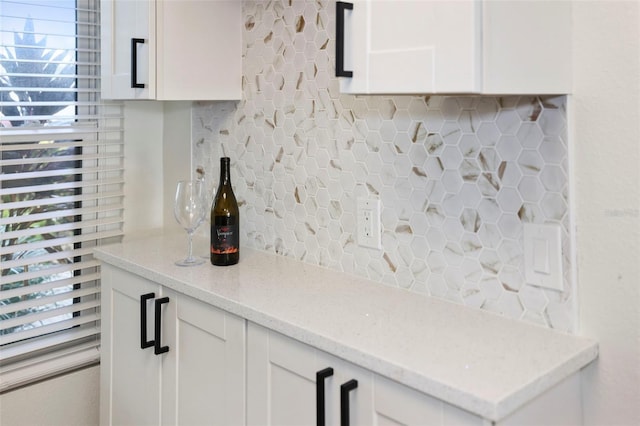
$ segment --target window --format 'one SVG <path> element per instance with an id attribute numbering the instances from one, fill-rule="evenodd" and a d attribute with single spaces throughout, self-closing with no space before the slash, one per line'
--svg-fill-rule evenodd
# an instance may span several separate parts
<path id="1" fill-rule="evenodd" d="M 0 391 L 73 368 L 95 362 L 99 359 L 99 265 L 92 255 L 92 248 L 101 243 L 119 239 L 122 232 L 123 165 L 122 126 L 122 106 L 117 103 L 107 103 L 100 100 L 99 85 L 99 0 L 0 0 L 0 194 L 1 198 L 0 233 Z"/>

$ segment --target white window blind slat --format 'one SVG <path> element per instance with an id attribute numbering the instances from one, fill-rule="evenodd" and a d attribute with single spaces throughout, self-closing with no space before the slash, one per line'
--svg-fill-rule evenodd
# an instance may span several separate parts
<path id="1" fill-rule="evenodd" d="M 115 191 L 111 191 L 98 194 L 77 195 L 71 196 L 37 200 L 29 200 L 29 201 L 5 203 L 5 207 L 8 209 L 13 209 L 40 206 L 57 205 L 65 203 L 85 202 L 114 197 L 122 198 L 124 194 L 122 190 Z"/>
<path id="2" fill-rule="evenodd" d="M 3 266 L 6 268 L 16 268 L 27 265 L 38 265 L 53 261 L 57 262 L 79 256 L 84 256 L 92 254 L 92 248 L 84 248 L 82 249 L 77 249 L 60 251 L 52 252 L 54 253 L 44 252 L 47 254 L 37 255 L 31 255 L 28 257 L 18 258 L 14 260 L 5 262 Z M 2 297 L 7 297 L 3 291 Z"/>
<path id="3" fill-rule="evenodd" d="M 88 187 L 94 187 L 102 185 L 112 185 L 123 184 L 124 182 L 122 178 L 109 178 L 101 180 L 86 181 L 82 180 L 64 183 L 45 184 L 28 186 L 17 188 L 0 189 L 0 195 L 12 195 L 27 192 L 35 193 L 40 192 L 47 192 L 68 189 L 78 189 Z M 67 175 L 74 175 L 81 176 L 78 172 L 74 172 Z"/>
<path id="4" fill-rule="evenodd" d="M 57 238 L 49 242 L 49 241 L 36 242 L 25 244 L 21 244 L 15 248 L 11 248 L 14 246 L 2 247 L 0 250 L 0 254 L 4 255 L 16 253 L 21 253 L 25 251 L 34 251 L 40 249 L 47 249 L 45 248 L 71 244 L 77 244 L 99 240 L 103 239 L 107 239 L 123 235 L 120 230 L 116 229 L 116 230 L 97 232 L 91 234 Z"/>
<path id="5" fill-rule="evenodd" d="M 99 305 L 99 301 L 88 303 L 85 306 L 90 313 L 84 315 L 74 316 L 69 319 L 60 321 L 34 328 L 21 330 L 21 331 L 3 335 L 0 336 L 0 345 L 6 345 L 45 335 L 51 333 L 65 331 L 71 328 L 85 324 L 93 324 L 100 319 L 97 308 Z M 3 348 L 2 360 L 4 361 L 8 359 L 5 355 Z M 76 309 L 76 312 L 81 312 L 83 309 Z"/>
<path id="6" fill-rule="evenodd" d="M 66 142 L 56 141 L 56 148 L 82 148 L 104 146 L 109 145 L 108 141 L 89 140 L 77 139 L 73 139 Z M 42 143 L 23 143 L 19 144 L 13 144 L 12 146 L 4 145 L 0 146 L 0 151 L 21 151 L 38 149 L 42 147 Z M 114 141 L 110 143 L 114 147 L 118 147 L 122 143 L 118 141 Z M 8 178 L 12 176 L 4 176 Z"/>
<path id="7" fill-rule="evenodd" d="M 39 102 L 29 101 L 1 102 L 0 100 L 0 107 L 5 106 L 28 107 L 30 108 L 35 107 L 59 107 L 64 108 L 70 105 L 78 107 L 88 107 L 100 105 L 95 102 L 73 102 L 71 103 L 63 101 L 43 101 Z M 79 94 L 77 90 L 69 91 L 64 90 L 60 91 L 55 91 L 55 93 L 63 93 L 67 92 L 72 94 L 77 93 Z"/>
<path id="8" fill-rule="evenodd" d="M 61 169 L 41 171 L 18 173 L 3 176 L 4 181 L 7 182 L 13 180 L 40 179 L 43 178 L 62 176 L 68 175 L 72 173 L 89 175 L 95 173 L 110 174 L 120 174 L 123 169 L 122 165 L 121 167 L 106 169 L 108 168 L 89 168 Z"/>
<path id="9" fill-rule="evenodd" d="M 93 92 L 89 89 L 77 88 L 65 88 L 63 89 L 49 88 L 38 90 L 42 93 L 89 93 Z M 17 102 L 4 102 L 0 101 L 0 106 L 17 105 Z M 33 88 L 26 86 L 24 87 L 16 87 L 15 90 L 22 91 L 28 91 Z M 4 88 L 0 88 L 0 93 L 2 92 L 9 93 L 14 90 Z M 7 77 L 19 77 L 19 75 L 12 74 L 8 74 Z M 23 103 L 23 105 L 33 106 L 34 104 L 30 102 Z M 67 106 L 67 103 L 56 103 L 56 105 L 62 105 Z M 78 76 L 69 76 L 75 78 Z M 43 105 L 43 103 L 39 103 L 38 105 Z M 78 105 L 77 103 L 74 105 Z"/>
<path id="10" fill-rule="evenodd" d="M 62 302 L 81 297 L 98 294 L 100 290 L 99 287 L 87 287 L 76 290 L 73 290 L 49 294 L 36 299 L 26 300 L 26 301 L 0 307 L 0 314 L 4 314 L 31 309 L 43 304 L 53 304 L 57 302 Z M 5 327 L 12 327 L 18 325 L 28 324 L 36 320 L 34 316 L 25 315 L 12 320 L 7 321 Z M 72 313 L 79 307 L 73 304 L 70 308 Z M 47 319 L 51 315 L 43 315 L 44 313 L 38 318 L 43 318 Z"/>
<path id="11" fill-rule="evenodd" d="M 39 221 L 47 219 L 56 219 L 60 221 L 63 221 L 78 215 L 93 215 L 96 217 L 102 217 L 116 213 L 123 209 L 118 199 L 113 202 L 108 204 L 102 203 L 100 206 L 63 210 L 64 211 L 56 210 L 50 212 L 34 214 L 27 216 L 16 216 L 0 219 L 0 226 L 10 223 L 15 224 L 34 221 Z"/>
<path id="12" fill-rule="evenodd" d="M 118 217 L 111 216 L 94 220 L 84 220 L 36 228 L 30 228 L 5 234 L 4 238 L 7 239 L 26 239 L 25 238 L 44 234 L 48 235 L 56 235 L 59 233 L 63 233 L 59 235 L 67 235 L 69 231 L 73 232 L 85 228 L 98 227 L 106 225 L 120 224 L 122 220 Z"/>
<path id="13" fill-rule="evenodd" d="M 74 272 L 89 268 L 94 268 L 100 265 L 97 260 L 90 260 L 92 261 L 77 262 L 73 262 L 72 265 L 64 264 L 60 266 L 43 269 L 37 269 L 30 271 L 17 274 L 5 275 L 0 278 L 0 284 L 7 284 L 32 280 L 44 276 L 59 276 L 67 272 Z M 0 293 L 0 298 L 5 299 L 4 294 Z"/>
<path id="14" fill-rule="evenodd" d="M 58 114 L 54 116 L 46 115 L 31 115 L 31 119 L 39 121 L 44 120 L 51 120 L 52 123 L 65 122 L 74 119 L 77 115 L 71 114 L 58 113 Z M 5 114 L 2 121 L 10 121 L 21 120 L 24 118 L 22 116 Z M 107 116 L 97 115 L 85 115 L 82 119 L 91 120 L 96 120 L 107 119 Z M 100 106 L 104 108 L 104 104 Z"/>
<path id="15" fill-rule="evenodd" d="M 123 111 L 121 102 L 103 102 L 100 97 L 100 55 L 99 0 L 61 0 L 31 3 L 26 0 L 0 0 L 0 174 L 0 353 L 0 392 L 98 360 L 100 308 L 99 262 L 93 259 L 92 248 L 103 243 L 116 241 L 122 236 L 124 181 Z"/>
<path id="16" fill-rule="evenodd" d="M 17 166 L 35 164 L 53 163 L 77 161 L 97 160 L 101 160 L 105 161 L 111 159 L 117 159 L 121 158 L 121 154 L 117 153 L 105 153 L 103 154 L 71 155 L 58 157 L 45 157 L 39 158 L 37 157 L 23 158 L 12 160 L 7 160 L 3 161 L 3 166 Z"/>
<path id="17" fill-rule="evenodd" d="M 100 278 L 100 274 L 96 272 L 92 274 L 84 274 L 81 276 L 76 276 L 69 278 L 52 281 L 45 283 L 38 284 L 38 291 L 45 292 L 57 288 L 68 287 L 85 282 L 91 282 Z M 6 298 L 21 297 L 29 294 L 33 292 L 33 289 L 28 287 L 19 287 L 11 290 L 7 290 L 3 297 Z"/>
<path id="18" fill-rule="evenodd" d="M 6 128 L 2 129 L 3 142 L 8 143 L 32 142 L 35 141 L 72 139 L 88 141 L 94 140 L 98 140 L 97 135 L 100 131 L 108 130 L 108 128 L 98 126 L 97 123 L 92 123 L 92 126 L 82 125 L 81 123 L 70 126 L 50 126 L 42 128 Z M 117 132 L 122 130 L 116 127 L 111 129 L 112 132 Z M 114 119 L 121 119 L 121 116 L 115 116 Z M 89 119 L 95 119 L 92 115 Z M 18 149 L 22 146 L 18 144 Z M 8 119 L 7 115 L 4 119 Z M 7 149 L 7 145 L 3 148 Z"/>
<path id="19" fill-rule="evenodd" d="M 100 50 L 96 49 L 84 48 L 77 46 L 75 48 L 66 46 L 62 44 L 55 46 L 49 46 L 53 49 L 54 47 L 55 49 L 67 52 L 78 52 L 89 53 L 87 52 L 98 54 Z M 3 46 L 14 48 L 34 49 L 33 46 L 27 44 L 13 43 L 7 43 Z M 87 39 L 94 39 L 91 37 L 87 37 Z M 64 37 L 64 35 L 60 35 L 60 37 Z"/>

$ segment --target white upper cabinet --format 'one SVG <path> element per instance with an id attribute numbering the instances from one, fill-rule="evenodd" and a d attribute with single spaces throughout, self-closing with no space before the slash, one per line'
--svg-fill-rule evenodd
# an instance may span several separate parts
<path id="1" fill-rule="evenodd" d="M 236 0 L 101 0 L 102 78 L 102 98 L 107 99 L 205 100 L 232 100 L 241 98 L 242 61 L 241 2 Z"/>
<path id="2" fill-rule="evenodd" d="M 533 1 L 475 0 L 355 0 L 349 3 L 337 2 L 336 74 L 340 79 L 341 92 L 356 94 L 413 94 L 420 93 L 465 94 L 565 94 L 570 92 L 571 3 L 563 0 Z M 341 73 L 341 60 L 347 73 Z"/>

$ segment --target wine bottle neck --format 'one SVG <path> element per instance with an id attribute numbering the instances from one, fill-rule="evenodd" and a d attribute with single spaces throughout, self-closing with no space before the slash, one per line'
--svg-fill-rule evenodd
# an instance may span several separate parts
<path id="1" fill-rule="evenodd" d="M 228 157 L 222 157 L 220 165 L 221 165 L 220 170 L 220 186 L 226 185 L 230 185 L 231 181 L 230 180 L 230 162 Z"/>

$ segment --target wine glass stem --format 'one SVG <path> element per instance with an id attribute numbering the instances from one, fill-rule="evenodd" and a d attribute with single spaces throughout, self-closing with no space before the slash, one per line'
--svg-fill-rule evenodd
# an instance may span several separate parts
<path id="1" fill-rule="evenodd" d="M 189 232 L 188 233 L 188 254 L 187 259 L 192 259 L 192 237 L 193 233 Z"/>

